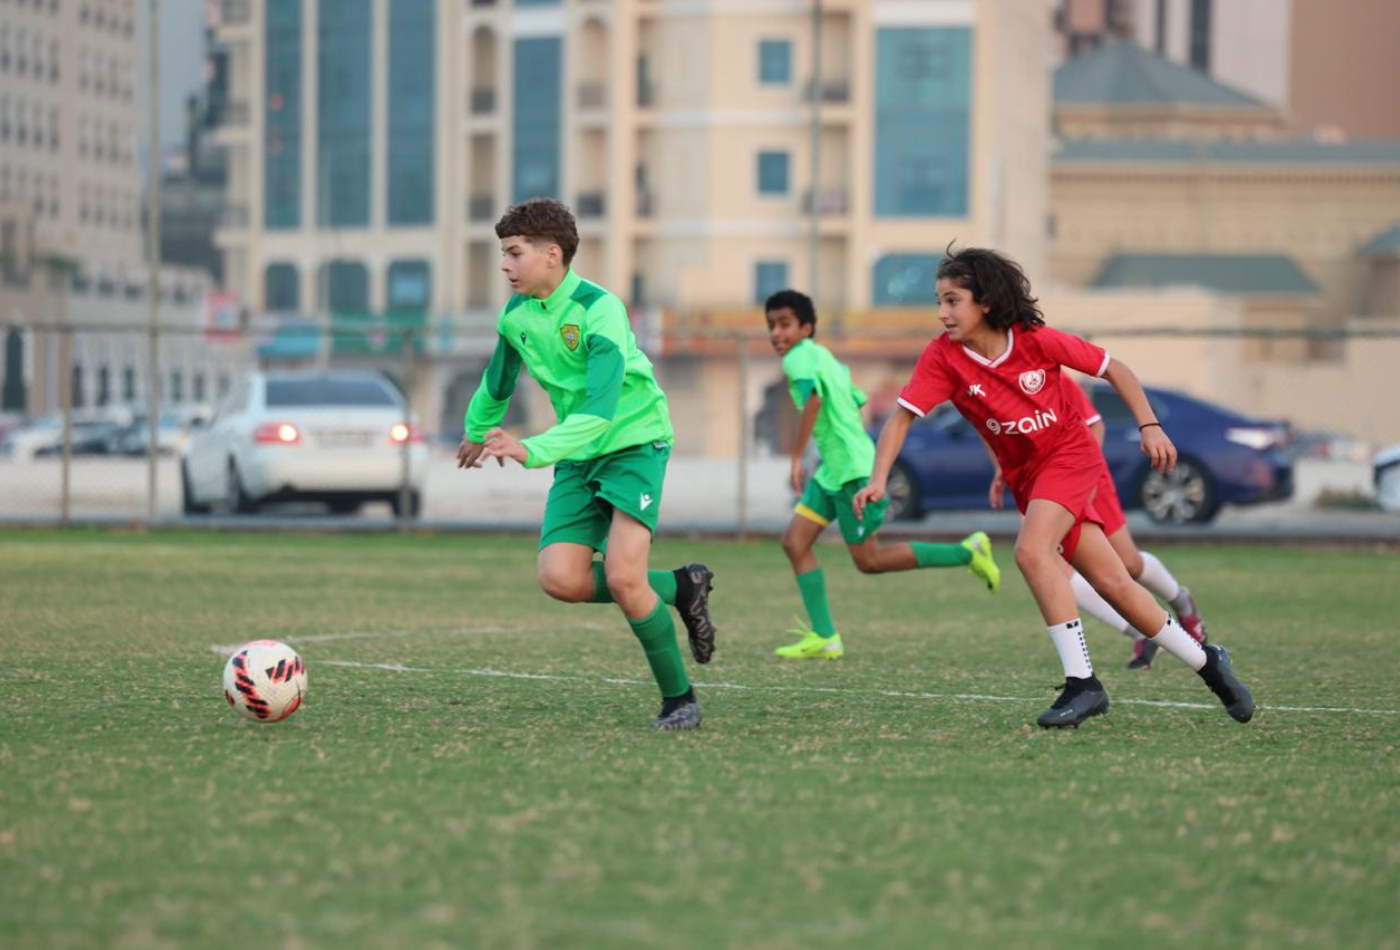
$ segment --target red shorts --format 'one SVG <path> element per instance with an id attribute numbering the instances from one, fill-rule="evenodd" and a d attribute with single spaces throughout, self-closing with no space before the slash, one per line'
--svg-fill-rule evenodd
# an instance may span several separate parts
<path id="1" fill-rule="evenodd" d="M 1126 520 L 1110 471 L 1104 463 L 1093 502 L 1094 506 L 1102 517 L 1102 526 L 1105 535 L 1111 535 L 1125 526 Z"/>
<path id="2" fill-rule="evenodd" d="M 1055 502 L 1071 512 L 1076 518 L 1075 524 L 1060 542 L 1060 553 L 1067 561 L 1072 558 L 1078 546 L 1083 524 L 1088 521 L 1105 527 L 1105 519 L 1096 504 L 1095 494 L 1099 488 L 1100 472 L 1107 478 L 1107 467 L 1097 446 L 1093 445 L 1093 453 L 1076 448 L 1057 452 L 1032 472 L 1019 474 L 1016 480 L 1008 476 L 1007 481 L 1020 510 L 1024 515 L 1031 500 L 1040 499 Z M 1114 507 L 1122 517 L 1114 492 Z"/>

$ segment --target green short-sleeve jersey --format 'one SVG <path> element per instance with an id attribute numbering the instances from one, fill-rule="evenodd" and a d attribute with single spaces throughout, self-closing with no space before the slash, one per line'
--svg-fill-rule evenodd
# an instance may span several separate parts
<path id="1" fill-rule="evenodd" d="M 791 396 L 800 412 L 812 394 L 820 395 L 822 402 L 813 433 L 822 461 L 813 478 L 828 491 L 839 491 L 842 485 L 855 479 L 869 477 L 873 469 L 874 445 L 862 422 L 860 409 L 867 400 L 865 394 L 852 383 L 850 370 L 823 346 L 807 338 L 795 346 L 783 357 L 783 370 L 788 379 Z"/>
<path id="2" fill-rule="evenodd" d="M 585 461 L 630 447 L 656 442 L 671 443 L 673 434 L 666 397 L 656 382 L 651 362 L 638 347 L 621 299 L 570 271 L 556 290 L 545 300 L 516 294 L 505 306 L 499 319 L 496 351 L 469 406 L 464 423 L 466 437 L 477 442 L 503 419 L 522 364 L 551 399 L 558 421 L 554 428 L 522 440 L 529 453 L 527 468 L 546 467 L 562 460 Z"/>

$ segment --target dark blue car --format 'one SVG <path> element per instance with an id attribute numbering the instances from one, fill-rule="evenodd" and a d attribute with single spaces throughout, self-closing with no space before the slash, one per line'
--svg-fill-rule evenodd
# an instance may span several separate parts
<path id="1" fill-rule="evenodd" d="M 1139 448 L 1139 432 L 1127 407 L 1110 387 L 1098 384 L 1088 391 L 1106 426 L 1104 452 L 1125 510 L 1142 509 L 1158 523 L 1205 523 L 1213 519 L 1223 504 L 1246 505 L 1291 497 L 1293 489 L 1290 427 L 1285 423 L 1253 419 L 1174 391 L 1148 388 L 1148 396 L 1178 450 L 1180 459 L 1172 475 L 1151 472 Z M 980 437 L 955 409 L 948 405 L 913 426 L 888 480 L 892 517 L 916 518 L 928 511 L 985 508 L 992 469 Z"/>

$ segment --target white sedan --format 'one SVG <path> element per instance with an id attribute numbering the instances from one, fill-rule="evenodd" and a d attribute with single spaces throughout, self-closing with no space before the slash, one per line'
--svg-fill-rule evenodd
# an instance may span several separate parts
<path id="1" fill-rule="evenodd" d="M 1377 502 L 1383 510 L 1400 512 L 1400 443 L 1380 452 L 1374 457 L 1373 465 Z"/>
<path id="2" fill-rule="evenodd" d="M 207 513 L 212 507 L 235 512 L 253 512 L 266 503 L 287 501 L 320 501 L 335 514 L 350 514 L 366 502 L 387 501 L 397 515 L 401 512 L 401 487 L 407 485 L 409 512 L 419 514 L 429 452 L 398 390 L 382 375 L 364 372 L 268 372 L 252 374 L 238 383 L 220 403 L 212 420 L 185 448 L 181 463 L 183 509 L 186 515 Z"/>

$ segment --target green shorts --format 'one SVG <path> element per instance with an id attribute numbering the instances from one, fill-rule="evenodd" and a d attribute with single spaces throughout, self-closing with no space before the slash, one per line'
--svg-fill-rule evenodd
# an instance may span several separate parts
<path id="1" fill-rule="evenodd" d="M 845 483 L 835 492 L 821 486 L 814 477 L 808 483 L 794 513 L 824 527 L 834 520 L 838 521 L 843 539 L 849 545 L 858 545 L 873 537 L 882 525 L 889 502 L 888 497 L 866 506 L 862 521 L 856 518 L 852 502 L 855 495 L 868 484 L 868 478 L 858 478 Z"/>
<path id="2" fill-rule="evenodd" d="M 643 524 L 654 533 L 658 517 L 665 473 L 671 450 L 669 443 L 657 442 L 623 449 L 586 461 L 563 461 L 556 464 L 554 478 L 547 500 L 541 529 L 540 548 L 560 542 L 588 545 L 599 551 L 605 550 L 614 510 L 622 510 Z"/>

